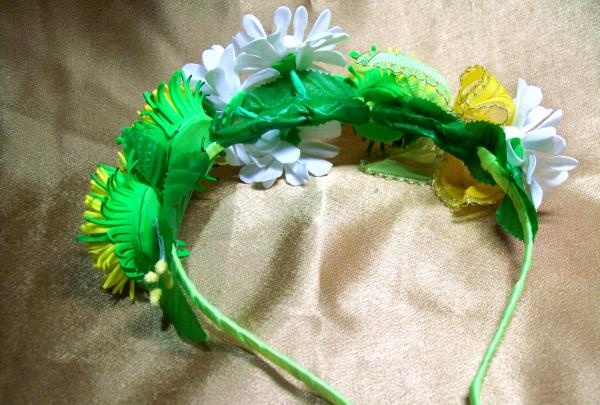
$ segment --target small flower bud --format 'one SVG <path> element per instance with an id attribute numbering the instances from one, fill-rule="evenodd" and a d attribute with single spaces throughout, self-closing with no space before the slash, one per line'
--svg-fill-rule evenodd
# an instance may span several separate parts
<path id="1" fill-rule="evenodd" d="M 144 275 L 144 281 L 149 284 L 153 284 L 159 281 L 159 275 L 151 270 Z"/>
<path id="2" fill-rule="evenodd" d="M 158 306 L 159 304 L 162 293 L 162 291 L 160 288 L 156 288 L 152 290 L 151 290 L 149 294 L 150 303 L 153 305 Z"/>
<path id="3" fill-rule="evenodd" d="M 158 275 L 162 275 L 167 269 L 167 262 L 163 259 L 162 259 L 155 263 L 155 271 Z"/>

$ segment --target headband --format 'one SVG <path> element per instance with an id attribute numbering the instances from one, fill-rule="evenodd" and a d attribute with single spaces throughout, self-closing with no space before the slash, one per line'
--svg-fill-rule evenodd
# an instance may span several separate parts
<path id="1" fill-rule="evenodd" d="M 183 269 L 181 259 L 189 254 L 178 235 L 192 193 L 203 191 L 202 182 L 218 180 L 210 175 L 215 164 L 240 165 L 239 179 L 268 189 L 282 176 L 289 185 L 297 186 L 329 172 L 338 149 L 326 142 L 339 136 L 343 125 L 350 125 L 357 137 L 368 140 L 367 155 L 359 167 L 367 173 L 411 182 L 432 184 L 437 195 L 452 209 L 496 209 L 496 219 L 505 231 L 524 242 L 525 248 L 520 273 L 499 324 L 469 388 L 470 404 L 479 404 L 481 386 L 487 370 L 509 324 L 531 268 L 534 241 L 538 226 L 537 210 L 546 196 L 565 180 L 578 161 L 560 154 L 567 144 L 555 131 L 563 112 L 541 107 L 542 91 L 519 78 L 515 97 L 483 66 L 468 67 L 460 78 L 460 87 L 452 104 L 450 86 L 439 72 L 417 60 L 392 50 L 378 50 L 374 45 L 367 53 L 352 52 L 347 77 L 326 72 L 324 65 L 346 66 L 346 57 L 334 48 L 349 36 L 338 26 L 330 27 L 331 13 L 323 10 L 308 33 L 308 12 L 299 6 L 293 15 L 288 7 L 279 7 L 273 15 L 274 30 L 268 34 L 256 16 L 245 15 L 242 29 L 226 47 L 216 45 L 202 53 L 202 64 L 187 64 L 151 92 L 144 93 L 145 105 L 134 124 L 123 129 L 115 143 L 122 146 L 117 167 L 100 164 L 92 176 L 90 192 L 85 197 L 84 221 L 77 239 L 86 243 L 93 262 L 105 275 L 103 287 L 118 295 L 126 291 L 133 302 L 137 290 L 148 295 L 151 304 L 159 306 L 182 338 L 192 342 L 204 342 L 208 337 L 194 313 L 195 308 L 242 347 L 259 354 L 306 384 L 311 390 L 333 404 L 346 404 L 350 401 L 332 387 L 227 317 L 204 298 Z M 383 153 L 371 151 L 376 144 Z"/>

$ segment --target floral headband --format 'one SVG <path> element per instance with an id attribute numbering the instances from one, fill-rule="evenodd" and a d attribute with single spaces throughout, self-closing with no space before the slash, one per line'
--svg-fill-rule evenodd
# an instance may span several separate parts
<path id="1" fill-rule="evenodd" d="M 328 384 L 228 318 L 202 296 L 182 267 L 181 259 L 189 254 L 178 235 L 192 192 L 203 192 L 202 181 L 217 181 L 209 174 L 216 163 L 240 166 L 239 178 L 246 183 L 258 183 L 267 189 L 283 175 L 289 185 L 303 185 L 312 176 L 324 176 L 330 171 L 337 148 L 325 142 L 340 135 L 343 123 L 351 126 L 356 134 L 369 141 L 367 158 L 360 163 L 366 173 L 424 183 L 433 183 L 436 194 L 449 206 L 458 210 L 470 207 L 497 207 L 496 220 L 506 231 L 524 242 L 525 250 L 521 271 L 498 327 L 470 386 L 470 402 L 478 405 L 482 381 L 514 313 L 532 263 L 533 244 L 538 227 L 537 211 L 544 197 L 565 180 L 578 161 L 561 155 L 566 141 L 555 133 L 563 111 L 541 107 L 542 91 L 520 79 L 514 99 L 487 69 L 477 65 L 466 69 L 460 79 L 460 88 L 452 105 L 450 88 L 440 73 L 425 64 L 394 51 L 351 52 L 350 76 L 331 75 L 322 65 L 346 65 L 346 57 L 334 48 L 349 36 L 339 27 L 330 27 L 330 10 L 323 11 L 307 34 L 308 12 L 299 6 L 293 15 L 288 7 L 279 7 L 274 14 L 274 31 L 268 34 L 254 15 L 243 17 L 243 28 L 225 48 L 216 45 L 202 53 L 203 64 L 188 64 L 152 92 L 144 93 L 146 105 L 132 125 L 123 129 L 116 142 L 123 147 L 118 167 L 99 165 L 92 177 L 91 188 L 85 199 L 84 220 L 78 239 L 86 243 L 95 266 L 105 272 L 103 287 L 118 295 L 127 289 L 133 301 L 136 289 L 147 292 L 151 303 L 160 307 L 182 338 L 199 343 L 208 339 L 194 312 L 194 307 L 241 346 L 268 359 L 298 379 L 323 398 L 335 404 L 349 404 L 348 400 Z M 370 150 L 379 142 L 383 154 Z"/>

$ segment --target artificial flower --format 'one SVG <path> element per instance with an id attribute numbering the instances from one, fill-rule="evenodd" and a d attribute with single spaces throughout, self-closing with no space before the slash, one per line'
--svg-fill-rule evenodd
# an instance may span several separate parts
<path id="1" fill-rule="evenodd" d="M 458 115 L 466 121 L 476 121 L 481 120 L 505 125 L 511 122 L 515 108 L 512 98 L 508 92 L 501 84 L 488 70 L 481 66 L 473 66 L 466 69 L 460 79 L 460 88 L 455 99 L 453 110 Z"/>
<path id="2" fill-rule="evenodd" d="M 568 178 L 568 172 L 577 166 L 578 161 L 571 157 L 557 155 L 565 149 L 566 143 L 562 137 L 556 134 L 556 127 L 559 123 L 563 114 L 562 110 L 552 110 L 540 106 L 542 99 L 542 93 L 540 87 L 528 86 L 524 79 L 518 79 L 518 86 L 517 95 L 515 99 L 515 116 L 511 125 L 504 128 L 507 140 L 508 158 L 510 163 L 521 168 L 523 172 L 523 181 L 537 210 L 541 206 L 543 197 L 549 194 Z"/>
<path id="3" fill-rule="evenodd" d="M 113 294 L 121 293 L 129 281 L 129 296 L 133 301 L 136 281 L 143 281 L 145 272 L 140 270 L 145 262 L 150 263 L 155 262 L 156 251 L 155 234 L 152 223 L 158 216 L 160 206 L 155 192 L 151 187 L 136 181 L 123 170 L 104 165 L 100 165 L 92 177 L 90 194 L 86 195 L 84 218 L 86 222 L 81 226 L 78 240 L 86 242 L 95 267 L 103 270 L 105 277 L 103 288 L 112 290 Z"/>
<path id="4" fill-rule="evenodd" d="M 323 141 L 340 136 L 341 123 L 333 121 L 320 126 L 301 128 L 298 132 L 298 141 L 296 145 L 281 138 L 283 134 L 280 130 L 269 130 L 254 144 L 236 144 L 226 149 L 226 159 L 229 164 L 236 166 L 243 166 L 239 174 L 241 180 L 246 183 L 260 183 L 265 188 L 271 187 L 278 178 L 285 174 L 286 182 L 292 185 L 303 185 L 309 180 L 309 173 L 315 176 L 325 176 L 330 170 L 333 164 L 325 159 L 335 157 L 338 152 L 338 148 Z"/>
<path id="5" fill-rule="evenodd" d="M 218 110 L 222 110 L 235 94 L 242 90 L 263 84 L 279 73 L 274 69 L 268 68 L 250 77 L 242 83 L 239 74 L 235 71 L 236 59 L 234 45 L 230 44 L 225 48 L 219 45 L 213 45 L 211 49 L 205 50 L 202 54 L 202 60 L 203 64 L 189 63 L 183 66 L 182 69 L 186 77 L 191 77 L 191 85 L 200 81 L 204 82 L 201 88 L 202 93 L 206 94 L 208 99 L 214 106 Z"/>
<path id="6" fill-rule="evenodd" d="M 243 20 L 243 31 L 234 36 L 234 42 L 242 52 L 236 62 L 236 70 L 241 73 L 251 73 L 277 77 L 279 72 L 274 73 L 271 68 L 304 70 L 310 68 L 319 69 L 318 63 L 330 64 L 344 66 L 346 62 L 344 55 L 334 49 L 336 44 L 350 37 L 338 27 L 330 27 L 331 14 L 329 10 L 325 10 L 320 14 L 312 28 L 305 38 L 305 33 L 308 21 L 308 14 L 305 6 L 301 6 L 296 9 L 293 20 L 293 30 L 290 36 L 288 32 L 292 17 L 291 10 L 286 7 L 279 7 L 274 14 L 275 31 L 268 35 L 259 20 L 254 15 L 246 15 Z"/>
<path id="7" fill-rule="evenodd" d="M 486 121 L 498 124 L 504 124 L 511 121 L 514 113 L 514 103 L 509 93 L 488 70 L 480 66 L 474 66 L 466 69 L 460 80 L 460 88 L 456 97 L 453 109 L 456 114 L 466 121 Z M 499 187 L 482 184 L 474 179 L 463 162 L 446 152 L 434 176 L 434 189 L 436 193 L 445 204 L 452 208 L 460 208 L 469 205 L 492 205 L 500 202 L 504 194 Z"/>
<path id="8" fill-rule="evenodd" d="M 499 187 L 478 182 L 472 177 L 468 169 L 461 160 L 448 153 L 444 153 L 440 166 L 435 175 L 434 184 L 434 188 L 436 193 L 445 204 L 452 208 L 460 208 L 470 205 L 491 205 L 500 202 L 504 194 Z"/>

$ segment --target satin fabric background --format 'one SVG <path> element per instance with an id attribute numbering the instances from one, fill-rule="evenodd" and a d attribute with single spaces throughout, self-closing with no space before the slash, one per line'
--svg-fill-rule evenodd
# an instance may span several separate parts
<path id="1" fill-rule="evenodd" d="M 125 3 L 117 2 L 3 2 L 1 16 L 1 137 L 0 184 L 2 288 L 0 306 L 0 403 L 28 403 L 321 404 L 290 377 L 230 343 L 214 330 L 208 344 L 196 346 L 181 341 L 172 328 L 162 330 L 160 311 L 140 299 L 134 304 L 101 291 L 101 272 L 93 270 L 84 246 L 74 240 L 81 218 L 90 175 L 98 162 L 116 164 L 115 138 L 143 106 L 142 92 L 153 88 L 186 62 L 200 61 L 200 51 L 215 43 L 225 44 L 240 29 L 242 15 L 251 11 L 270 28 L 271 16 L 279 1 Z M 222 183 L 193 198 L 181 237 L 192 247 L 185 266 L 200 290 L 228 315 L 345 393 L 354 404 L 464 404 L 470 383 L 518 275 L 523 246 L 500 230 L 493 217 L 466 221 L 455 218 L 429 187 L 379 179 L 359 172 L 357 166 L 366 145 L 348 131 L 338 143 L 342 150 L 331 173 L 294 189 L 281 180 L 266 192 L 240 183 L 231 169 L 217 171 Z M 600 399 L 600 140 L 600 69 L 600 8 L 598 2 L 485 2 L 317 1 L 307 4 L 311 23 L 324 8 L 332 9 L 333 21 L 352 36 L 340 50 L 367 50 L 371 44 L 398 49 L 436 67 L 456 89 L 461 72 L 473 63 L 488 67 L 514 95 L 518 76 L 544 89 L 544 106 L 566 110 L 558 132 L 568 140 L 567 154 L 580 159 L 580 166 L 558 193 L 543 203 L 533 267 L 522 302 L 486 378 L 483 390 L 483 404 L 594 404 Z"/>

